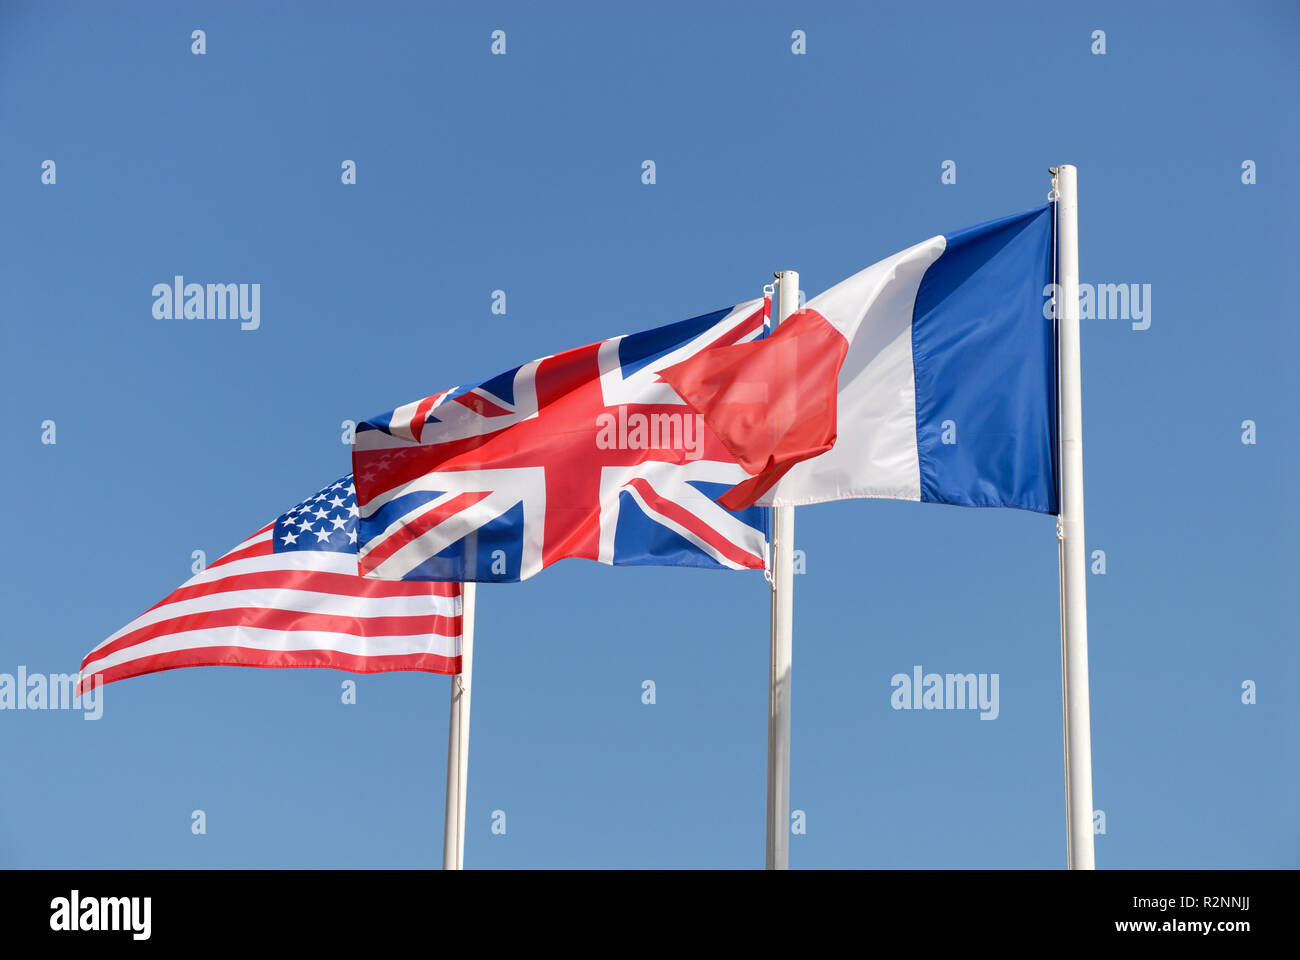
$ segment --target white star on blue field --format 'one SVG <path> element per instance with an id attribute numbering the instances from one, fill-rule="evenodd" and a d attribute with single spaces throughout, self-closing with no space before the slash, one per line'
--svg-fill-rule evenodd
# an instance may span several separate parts
<path id="1" fill-rule="evenodd" d="M 275 552 L 308 549 L 355 553 L 357 549 L 359 512 L 356 504 L 355 489 L 350 477 L 343 478 L 296 505 L 277 519 L 273 535 Z"/>

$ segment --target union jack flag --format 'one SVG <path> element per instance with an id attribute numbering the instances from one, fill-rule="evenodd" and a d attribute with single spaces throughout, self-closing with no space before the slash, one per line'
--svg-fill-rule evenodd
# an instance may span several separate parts
<path id="1" fill-rule="evenodd" d="M 614 338 L 529 362 L 483 382 L 447 390 L 359 424 L 353 454 L 356 494 L 360 512 L 358 565 L 362 574 L 376 579 L 511 582 L 526 579 L 561 558 L 580 557 L 614 565 L 674 565 L 726 569 L 764 569 L 767 553 L 767 509 L 728 511 L 713 500 L 749 476 L 712 432 L 659 375 L 659 371 L 708 348 L 753 340 L 764 336 L 771 301 L 760 299 L 660 328 Z"/>

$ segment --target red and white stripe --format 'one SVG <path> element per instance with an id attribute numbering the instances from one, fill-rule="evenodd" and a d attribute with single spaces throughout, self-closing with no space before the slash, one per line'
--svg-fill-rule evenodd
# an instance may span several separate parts
<path id="1" fill-rule="evenodd" d="M 82 662 L 80 688 L 98 674 L 102 683 L 179 667 L 226 665 L 265 667 L 326 667 L 360 673 L 412 670 L 449 674 L 460 673 L 462 599 L 460 583 L 373 580 L 358 576 L 356 553 L 306 550 L 274 554 L 270 523 L 92 650 Z"/>

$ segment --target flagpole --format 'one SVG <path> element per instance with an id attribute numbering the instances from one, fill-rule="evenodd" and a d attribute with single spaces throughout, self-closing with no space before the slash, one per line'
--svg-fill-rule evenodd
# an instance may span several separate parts
<path id="1" fill-rule="evenodd" d="M 451 689 L 445 812 L 443 870 L 461 870 L 464 866 L 465 825 L 472 674 L 476 583 L 464 582 L 462 586 L 461 672 L 451 678 Z"/>
<path id="2" fill-rule="evenodd" d="M 790 761 L 793 576 L 794 507 L 772 507 L 771 544 L 771 614 L 766 843 L 766 870 L 788 870 L 790 823 Z M 783 322 L 798 309 L 799 274 L 788 270 L 776 273 L 778 297 L 776 323 Z"/>
<path id="3" fill-rule="evenodd" d="M 1067 863 L 1070 869 L 1094 869 L 1093 811 L 1086 598 L 1086 554 L 1084 518 L 1078 239 L 1077 168 L 1064 164 L 1052 170 L 1057 194 L 1058 268 L 1059 277 L 1058 298 L 1059 414 L 1061 487 L 1058 532 L 1061 587 L 1062 672 L 1066 802 L 1068 834 Z"/>

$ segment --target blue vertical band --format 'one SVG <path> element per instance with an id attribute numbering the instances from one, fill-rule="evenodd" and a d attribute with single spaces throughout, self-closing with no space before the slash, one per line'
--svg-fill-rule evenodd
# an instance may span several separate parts
<path id="1" fill-rule="evenodd" d="M 1056 349 L 1053 320 L 1044 316 L 1044 290 L 1051 282 L 1052 209 L 1051 204 L 946 235 L 946 251 L 930 266 L 919 287 L 913 314 L 912 337 L 917 416 L 916 422 L 922 501 L 961 505 L 1012 507 L 1053 514 L 1058 512 L 1056 449 Z"/>

